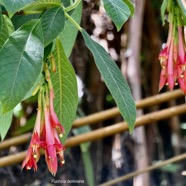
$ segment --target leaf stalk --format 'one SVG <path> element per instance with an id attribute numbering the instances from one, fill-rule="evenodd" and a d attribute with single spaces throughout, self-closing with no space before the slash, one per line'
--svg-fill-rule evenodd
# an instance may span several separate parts
<path id="1" fill-rule="evenodd" d="M 68 12 L 76 8 L 81 1 L 82 0 L 75 0 L 75 2 L 71 5 L 64 9 L 65 12 Z"/>
<path id="2" fill-rule="evenodd" d="M 69 19 L 70 22 L 81 32 L 82 32 L 82 27 L 72 18 L 69 14 L 65 12 L 65 15 L 67 19 Z"/>

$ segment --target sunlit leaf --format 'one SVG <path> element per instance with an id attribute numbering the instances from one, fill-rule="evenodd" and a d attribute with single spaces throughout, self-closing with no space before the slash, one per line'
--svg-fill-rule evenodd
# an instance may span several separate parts
<path id="1" fill-rule="evenodd" d="M 102 0 L 104 5 L 104 7 L 106 11 L 109 16 L 113 21 L 116 26 L 118 31 L 122 28 L 123 24 L 126 22 L 130 15 L 130 10 L 126 3 L 122 0 Z"/>
<path id="2" fill-rule="evenodd" d="M 69 57 L 72 51 L 72 49 L 74 45 L 78 31 L 76 27 L 68 20 L 65 22 L 65 26 L 62 32 L 59 36 L 60 41 L 64 44 L 63 45 L 65 52 L 67 56 L 68 57 Z M 75 9 L 71 15 L 72 19 L 73 18 L 79 25 L 81 20 L 82 14 L 82 1 Z"/>
<path id="3" fill-rule="evenodd" d="M 55 48 L 54 52 L 54 56 L 56 64 L 56 69 L 57 67 L 56 73 L 55 73 L 51 75 L 55 93 L 54 106 L 55 110 L 60 121 L 64 127 L 65 129 L 65 134 L 63 138 L 64 142 L 66 138 L 71 128 L 71 127 L 76 115 L 76 111 L 78 103 L 78 98 L 77 85 L 76 78 L 74 70 L 65 53 L 62 45 L 59 39 L 57 39 Z"/>
<path id="4" fill-rule="evenodd" d="M 37 0 L 29 4 L 21 9 L 19 10 L 30 11 L 41 11 L 46 10 L 50 8 L 57 7 L 61 6 L 62 4 L 60 0 Z"/>
<path id="5" fill-rule="evenodd" d="M 132 97 L 130 89 L 126 81 L 122 75 L 121 72 L 115 63 L 108 54 L 103 47 L 93 40 L 91 38 L 85 30 L 83 28 L 82 33 L 86 45 L 92 53 L 96 64 L 102 76 L 116 103 L 119 108 L 122 115 L 128 124 L 130 132 L 133 130 L 136 117 L 136 110 L 135 103 Z"/>
<path id="6" fill-rule="evenodd" d="M 2 27 L 3 17 L 1 7 L 0 8 L 0 32 L 2 31 L 3 25 Z"/>
<path id="7" fill-rule="evenodd" d="M 168 2 L 168 0 L 164 0 L 161 6 L 161 15 L 163 26 L 165 23 L 165 13 L 167 8 Z"/>
<path id="8" fill-rule="evenodd" d="M 183 0 L 177 0 L 178 3 L 181 9 L 183 17 L 184 24 L 186 25 L 186 7 L 184 3 L 183 5 Z"/>
<path id="9" fill-rule="evenodd" d="M 130 1 L 132 0 L 123 0 L 123 1 L 128 7 L 130 9 L 131 15 L 132 17 L 134 14 L 134 10 L 135 12 L 134 4 Z"/>
<path id="10" fill-rule="evenodd" d="M 54 40 L 62 31 L 64 27 L 65 21 L 64 11 L 63 11 L 62 7 L 56 7 L 49 9 L 45 11 L 41 18 L 41 22 L 43 30 L 44 41 L 44 45 L 46 46 Z"/>
<path id="11" fill-rule="evenodd" d="M 8 12 L 10 19 L 14 14 L 16 12 L 25 6 L 32 2 L 34 2 L 34 0 L 1 0 L 1 1 L 5 7 Z"/>
<path id="12" fill-rule="evenodd" d="M 37 19 L 32 21 L 28 22 L 21 27 L 12 34 L 2 47 L 0 51 L 0 83 L 2 88 L 0 90 L 0 98 L 3 107 L 3 111 L 6 112 L 14 108 L 25 96 L 34 84 L 38 77 L 41 71 L 42 66 L 44 49 L 43 42 L 43 37 L 41 23 Z"/>
<path id="13" fill-rule="evenodd" d="M 3 113 L 1 103 L 0 104 L 0 133 L 1 139 L 2 141 L 5 137 L 10 127 L 12 120 L 13 115 L 13 111 L 12 110 L 4 114 Z"/>
<path id="14" fill-rule="evenodd" d="M 10 19 L 5 15 L 3 15 L 2 20 L 2 29 L 0 33 L 0 48 L 2 47 L 5 42 L 14 31 L 14 28 Z"/>

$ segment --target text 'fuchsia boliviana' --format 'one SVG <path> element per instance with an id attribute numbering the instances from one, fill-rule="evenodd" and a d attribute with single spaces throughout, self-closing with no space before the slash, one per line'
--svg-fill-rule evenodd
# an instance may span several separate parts
<path id="1" fill-rule="evenodd" d="M 160 80 L 159 85 L 159 90 L 160 90 L 165 86 L 163 85 L 168 85 L 169 89 L 173 90 L 174 86 L 178 84 L 185 95 L 186 93 L 186 42 L 184 33 L 184 29 L 186 25 L 186 20 L 183 16 L 181 8 L 179 6 L 176 1 L 170 0 L 168 1 L 167 2 L 167 10 L 168 16 L 169 30 L 167 42 L 163 47 L 159 55 L 159 57 L 161 68 Z"/>
<path id="2" fill-rule="evenodd" d="M 28 170 L 32 168 L 36 171 L 37 171 L 37 163 L 39 160 L 41 154 L 45 155 L 45 158 L 48 168 L 52 175 L 55 175 L 57 171 L 58 167 L 58 156 L 60 161 L 60 165 L 63 165 L 65 163 L 64 158 L 64 152 L 65 148 L 63 144 L 62 144 L 59 139 L 63 137 L 64 129 L 60 123 L 54 110 L 54 103 L 53 105 L 54 97 L 54 91 L 50 77 L 50 70 L 47 63 L 44 66 L 44 70 L 43 75 L 44 77 L 42 81 L 42 85 L 39 86 L 38 101 L 38 107 L 35 125 L 32 136 L 30 144 L 25 158 L 22 165 L 22 169 L 24 167 Z M 55 72 L 55 68 L 52 68 L 52 71 Z"/>

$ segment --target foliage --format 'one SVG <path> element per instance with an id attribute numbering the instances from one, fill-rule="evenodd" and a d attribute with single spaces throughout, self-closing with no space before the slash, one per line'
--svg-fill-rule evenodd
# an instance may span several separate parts
<path id="1" fill-rule="evenodd" d="M 11 1 L 1 0 L 0 3 L 2 9 L 1 14 L 0 36 L 2 36 L 0 42 L 0 81 L 1 85 L 0 94 L 0 99 L 2 106 L 1 119 L 6 121 L 6 130 L 0 130 L 2 140 L 6 134 L 11 122 L 12 111 L 17 104 L 31 96 L 33 91 L 39 86 L 43 86 L 40 82 L 42 79 L 43 70 L 47 61 L 51 61 L 50 68 L 53 69 L 52 65 L 56 65 L 55 73 L 51 75 L 55 93 L 55 100 L 54 102 L 55 110 L 60 121 L 63 125 L 66 131 L 64 139 L 64 142 L 72 125 L 73 120 L 76 114 L 77 103 L 77 85 L 74 71 L 68 59 L 75 41 L 78 30 L 82 32 L 86 45 L 92 52 L 94 56 L 96 64 L 115 100 L 120 110 L 122 115 L 129 125 L 130 131 L 133 129 L 135 120 L 135 105 L 127 83 L 116 65 L 109 55 L 99 44 L 92 40 L 85 30 L 79 26 L 82 10 L 82 2 L 79 0 L 72 1 L 62 0 L 31 0 Z M 109 0 L 103 0 L 104 6 L 107 13 L 114 22 L 119 31 L 125 22 L 134 12 L 134 5 L 128 0 L 119 0 L 115 3 Z M 14 32 L 14 26 L 16 30 Z"/>

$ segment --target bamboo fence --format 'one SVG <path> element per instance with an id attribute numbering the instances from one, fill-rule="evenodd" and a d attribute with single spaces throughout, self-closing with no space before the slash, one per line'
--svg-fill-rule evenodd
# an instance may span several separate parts
<path id="1" fill-rule="evenodd" d="M 74 121 L 73 128 L 77 128 L 88 124 L 88 125 L 100 122 L 108 119 L 113 118 L 120 115 L 119 109 L 116 107 L 111 109 L 110 109 L 93 114 L 90 115 L 82 118 L 77 119 Z M 164 102 L 177 99 L 184 96 L 184 94 L 179 90 L 175 90 L 173 91 L 160 94 L 146 98 L 142 100 L 136 102 L 136 108 L 138 109 L 142 109 L 146 107 L 155 106 L 153 105 L 158 105 Z"/>
<path id="2" fill-rule="evenodd" d="M 121 122 L 109 126 L 98 129 L 82 134 L 72 137 L 68 138 L 66 142 L 66 147 L 73 147 L 81 144 L 82 143 L 93 141 L 97 140 L 123 132 L 128 130 L 127 122 Z M 138 127 L 153 123 L 160 120 L 172 117 L 178 115 L 186 113 L 186 104 L 176 106 L 158 111 L 147 114 L 140 117 L 136 119 L 135 127 Z M 106 120 L 120 115 L 118 107 L 90 115 L 83 118 L 77 119 L 74 121 L 73 128 L 77 128 L 86 125 L 94 124 L 98 122 Z M 137 109 L 142 109 L 146 107 L 157 105 L 167 101 L 174 100 L 182 97 L 185 95 L 179 90 L 173 90 L 175 91 L 160 94 L 138 101 L 136 104 Z M 17 146 L 27 142 L 31 137 L 31 132 L 23 135 L 10 138 L 0 143 L 0 150 L 8 148 L 12 146 Z M 25 151 L 3 157 L 0 158 L 0 167 L 8 166 L 19 163 L 23 160 L 27 152 Z M 115 181 L 123 181 L 139 174 L 144 173 L 144 171 L 149 171 L 159 167 L 155 165 L 150 166 L 143 170 L 134 172 L 122 177 L 116 179 Z M 172 161 L 179 161 L 182 159 L 186 158 L 186 154 L 180 155 L 180 156 Z M 165 160 L 167 161 L 162 162 L 162 166 L 164 166 L 164 163 L 169 162 L 169 160 Z M 108 181 L 105 186 L 111 184 Z"/>

